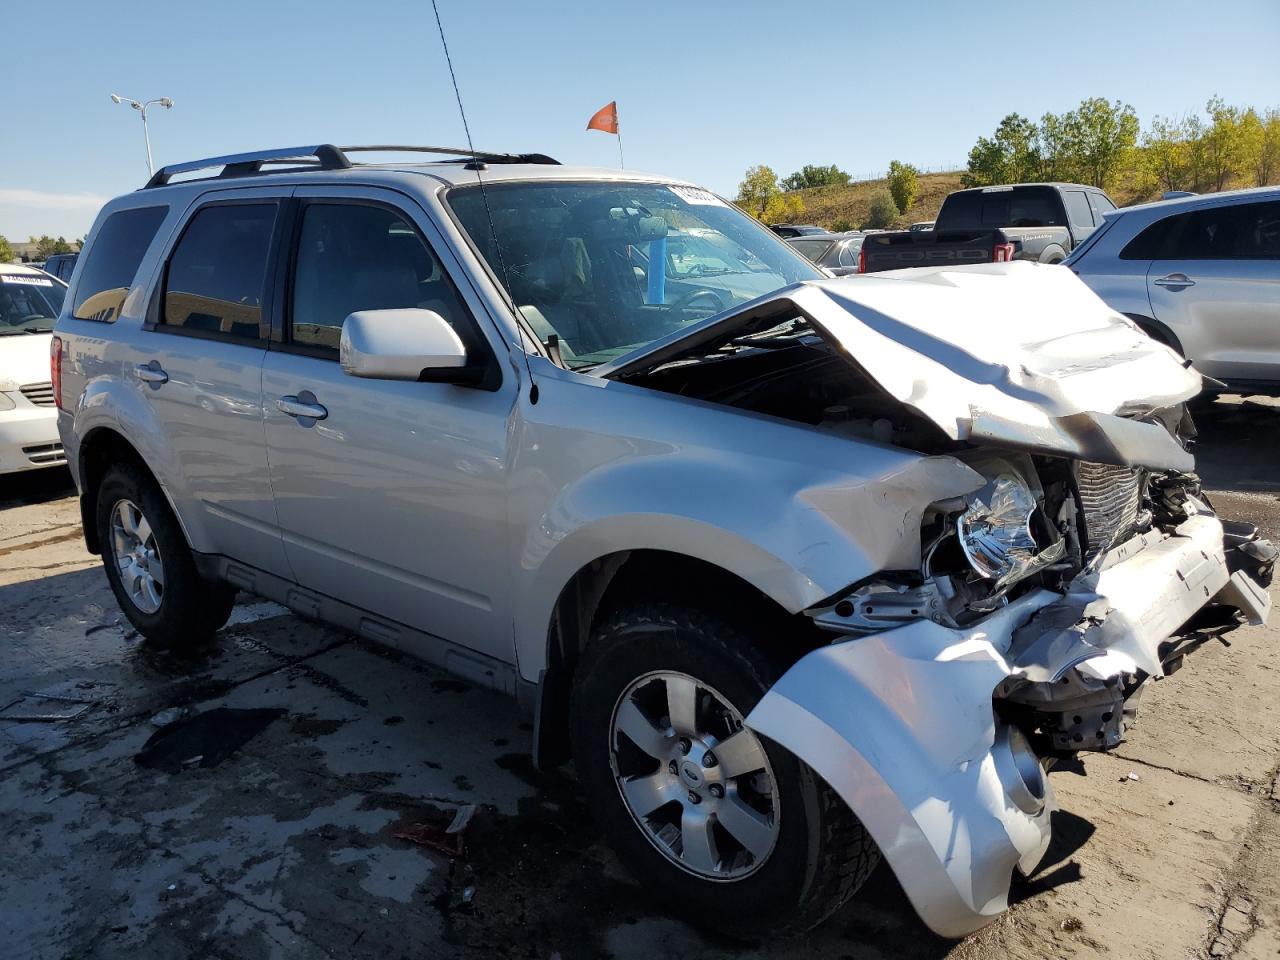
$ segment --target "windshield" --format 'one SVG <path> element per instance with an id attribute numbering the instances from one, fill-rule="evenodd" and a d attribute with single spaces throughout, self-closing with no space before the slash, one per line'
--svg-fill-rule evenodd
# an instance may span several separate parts
<path id="1" fill-rule="evenodd" d="M 61 311 L 67 287 L 61 282 L 52 278 L 28 274 L 0 273 L 0 336 L 51 331 Z"/>
<path id="2" fill-rule="evenodd" d="M 576 370 L 609 361 L 690 324 L 799 281 L 822 279 L 824 275 L 769 231 L 736 208 L 703 190 L 678 185 L 587 183 L 514 183 L 485 185 L 492 228 L 478 187 L 455 188 L 448 196 L 451 207 L 496 276 L 503 280 L 528 324 L 545 345 L 554 334 L 564 364 Z"/>

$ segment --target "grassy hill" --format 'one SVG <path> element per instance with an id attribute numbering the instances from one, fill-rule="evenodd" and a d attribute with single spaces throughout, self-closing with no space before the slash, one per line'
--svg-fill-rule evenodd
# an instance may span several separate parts
<path id="1" fill-rule="evenodd" d="M 804 214 L 792 218 L 797 222 L 814 224 L 830 229 L 847 224 L 853 229 L 860 229 L 867 220 L 871 196 L 879 188 L 887 188 L 887 181 L 881 179 L 854 182 L 844 186 L 819 187 L 797 191 L 804 204 Z M 935 219 L 945 197 L 951 192 L 962 188 L 962 171 L 932 174 L 922 174 L 919 178 L 919 192 L 914 205 L 894 222 L 893 227 L 904 228 L 913 222 Z M 1143 183 L 1134 172 L 1122 175 L 1107 191 L 1119 207 L 1159 199 L 1160 189 Z M 1226 189 L 1252 186 L 1252 181 L 1238 178 L 1227 184 Z"/>
<path id="2" fill-rule="evenodd" d="M 844 221 L 856 230 L 867 220 L 871 196 L 879 188 L 887 188 L 887 182 L 881 179 L 855 182 L 845 186 L 820 187 L 797 191 L 804 204 L 804 214 L 796 219 L 801 222 L 816 224 L 830 229 Z M 913 222 L 934 219 L 946 194 L 961 188 L 961 171 L 920 175 L 919 193 L 914 204 L 894 225 L 904 227 Z"/>

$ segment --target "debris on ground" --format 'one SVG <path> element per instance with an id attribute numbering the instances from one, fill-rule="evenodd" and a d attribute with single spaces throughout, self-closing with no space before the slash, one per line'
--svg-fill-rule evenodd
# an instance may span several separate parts
<path id="1" fill-rule="evenodd" d="M 175 706 L 160 711 L 150 718 L 150 724 L 158 728 L 164 727 L 183 719 L 188 713 L 187 707 Z"/>
<path id="2" fill-rule="evenodd" d="M 451 821 L 446 825 L 423 823 L 414 824 L 409 829 L 395 833 L 393 837 L 424 846 L 451 857 L 461 857 L 465 851 L 465 832 L 475 815 L 477 808 L 475 804 L 465 804 L 457 808 Z"/>
<path id="3" fill-rule="evenodd" d="M 1070 916 L 1061 921 L 1060 926 L 1061 930 L 1068 932 L 1073 932 L 1078 931 L 1083 928 L 1083 923 L 1078 917 Z"/>
<path id="4" fill-rule="evenodd" d="M 216 708 L 171 723 L 158 729 L 147 741 L 133 760 L 140 766 L 173 774 L 190 767 L 210 768 L 220 763 L 261 732 L 272 722 L 286 713 L 284 709 L 250 709 Z"/>
<path id="5" fill-rule="evenodd" d="M 101 704 L 104 699 L 66 691 L 66 684 L 43 691 L 22 691 L 21 696 L 0 708 L 0 720 L 15 722 L 59 722 L 77 719 L 92 708 Z M 78 690 L 94 688 L 95 684 L 87 682 L 75 685 L 72 689 Z"/>
<path id="6" fill-rule="evenodd" d="M 1135 772 L 1131 771 L 1125 776 L 1120 778 L 1120 782 L 1131 781 L 1137 782 L 1140 781 L 1140 776 Z"/>

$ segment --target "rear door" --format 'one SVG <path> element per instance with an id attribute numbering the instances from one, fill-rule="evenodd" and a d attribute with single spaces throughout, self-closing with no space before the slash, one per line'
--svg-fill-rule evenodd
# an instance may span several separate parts
<path id="1" fill-rule="evenodd" d="M 1148 292 L 1155 318 L 1177 333 L 1187 355 L 1204 374 L 1228 381 L 1280 381 L 1280 200 L 1261 202 L 1233 202 L 1187 212 L 1165 223 L 1166 233 L 1147 274 Z"/>
<path id="2" fill-rule="evenodd" d="M 288 575 L 271 493 L 263 425 L 261 373 L 270 327 L 271 269 L 279 219 L 288 188 L 248 188 L 202 196 L 166 252 L 160 286 L 128 367 L 167 442 L 168 479 L 179 488 L 171 491 L 199 549 L 229 557 L 278 575 Z"/>
<path id="3" fill-rule="evenodd" d="M 288 558 L 299 583 L 323 594 L 508 662 L 512 660 L 512 633 L 506 560 L 508 422 L 515 398 L 514 382 L 502 377 L 478 318 L 483 308 L 470 289 L 450 278 L 462 276 L 428 217 L 402 194 L 373 188 L 298 188 L 285 320 L 263 368 L 266 432 L 274 493 Z M 488 389 L 431 383 L 358 379 L 344 374 L 337 355 L 343 319 L 356 310 L 420 307 L 437 311 L 456 328 L 472 359 L 486 356 L 492 365 Z M 276 406 L 285 397 L 315 405 L 317 418 L 291 416 Z"/>

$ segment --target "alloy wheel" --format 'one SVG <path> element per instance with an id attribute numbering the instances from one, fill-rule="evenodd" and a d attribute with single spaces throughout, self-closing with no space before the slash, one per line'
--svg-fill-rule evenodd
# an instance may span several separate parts
<path id="1" fill-rule="evenodd" d="M 742 715 L 718 691 L 686 674 L 664 671 L 649 673 L 632 682 L 618 700 L 613 711 L 610 737 L 611 765 L 624 804 L 643 833 L 664 856 L 685 871 L 706 879 L 725 881 L 745 878 L 764 864 L 776 843 L 780 824 L 777 785 L 762 744 L 754 733 L 744 727 Z"/>

